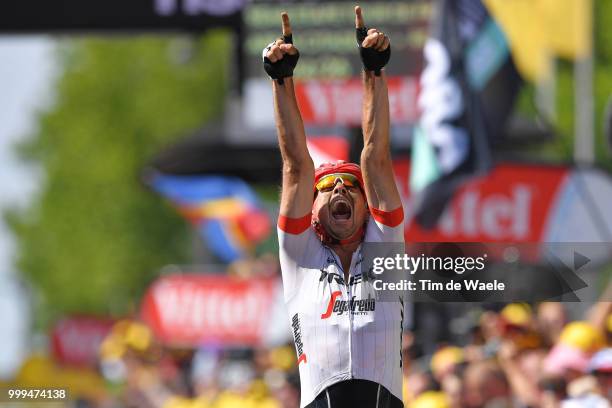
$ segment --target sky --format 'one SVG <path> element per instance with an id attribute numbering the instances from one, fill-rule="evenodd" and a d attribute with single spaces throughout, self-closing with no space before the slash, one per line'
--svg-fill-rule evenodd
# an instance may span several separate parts
<path id="1" fill-rule="evenodd" d="M 45 107 L 52 99 L 51 87 L 55 72 L 53 40 L 47 37 L 36 36 L 0 37 L 0 212 L 9 207 L 26 205 L 35 192 L 39 179 L 36 169 L 21 163 L 14 153 L 14 145 L 36 130 L 36 112 Z M 9 377 L 19 365 L 27 350 L 30 337 L 29 328 L 30 319 L 27 298 L 14 267 L 15 243 L 0 216 L 0 379 Z"/>

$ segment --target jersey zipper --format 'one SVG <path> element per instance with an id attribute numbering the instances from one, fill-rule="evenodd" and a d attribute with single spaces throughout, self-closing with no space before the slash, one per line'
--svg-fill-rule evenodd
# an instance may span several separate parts
<path id="1" fill-rule="evenodd" d="M 350 379 L 354 379 L 353 370 L 352 356 L 353 352 L 353 342 L 352 338 L 353 334 L 353 327 L 352 329 L 353 321 L 353 314 L 351 309 L 351 305 L 352 293 L 350 283 L 351 274 L 350 273 L 352 262 L 349 268 L 348 280 L 346 283 L 349 308 L 348 318 L 349 320 L 349 368 L 350 372 L 349 373 Z"/>
<path id="2" fill-rule="evenodd" d="M 353 370 L 353 364 L 352 360 L 353 352 L 353 321 L 354 317 L 352 311 L 352 306 L 351 301 L 353 296 L 350 282 L 352 277 L 351 272 L 353 268 L 355 262 L 354 255 L 351 257 L 351 261 L 349 265 L 348 278 L 345 283 L 346 287 L 347 300 L 349 307 L 348 315 L 349 329 L 349 379 L 355 378 Z M 343 276 L 344 272 L 341 262 L 337 257 Z"/>
<path id="3" fill-rule="evenodd" d="M 351 291 L 349 282 L 351 277 L 350 271 L 353 264 L 353 258 L 349 266 L 349 270 L 348 279 L 346 279 L 343 267 L 341 262 L 339 258 L 335 252 L 329 248 L 328 249 L 329 253 L 333 256 L 336 261 L 336 264 L 340 270 L 345 281 L 345 293 L 349 307 L 348 313 L 349 331 L 348 335 L 349 347 L 348 357 L 349 365 L 349 379 L 354 379 L 353 370 L 352 357 L 353 351 L 353 347 L 352 334 L 353 336 L 352 323 L 353 323 L 351 310 L 350 310 Z"/>

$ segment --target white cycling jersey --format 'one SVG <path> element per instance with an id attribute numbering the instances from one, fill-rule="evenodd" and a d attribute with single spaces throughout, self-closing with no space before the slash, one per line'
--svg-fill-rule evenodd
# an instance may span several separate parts
<path id="1" fill-rule="evenodd" d="M 398 295 L 398 302 L 378 301 L 371 282 L 361 278 L 361 245 L 353 254 L 347 283 L 344 278 L 341 263 L 334 251 L 321 243 L 310 224 L 310 215 L 298 219 L 280 216 L 278 226 L 279 248 L 285 301 L 287 305 L 298 358 L 301 386 L 301 407 L 308 405 L 322 391 L 334 383 L 351 379 L 364 379 L 379 383 L 401 400 L 402 396 L 401 346 L 403 311 L 403 302 Z M 372 210 L 364 238 L 364 242 L 404 242 L 403 211 L 401 207 L 391 212 Z"/>

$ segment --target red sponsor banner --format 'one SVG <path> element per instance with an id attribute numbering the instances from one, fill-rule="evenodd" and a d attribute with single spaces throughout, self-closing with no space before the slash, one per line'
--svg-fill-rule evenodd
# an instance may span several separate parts
<path id="1" fill-rule="evenodd" d="M 71 316 L 59 320 L 54 326 L 51 333 L 51 342 L 52 354 L 56 361 L 63 364 L 78 366 L 87 366 L 92 367 L 96 365 L 100 345 L 105 337 L 107 336 L 116 320 L 87 316 Z"/>
<path id="2" fill-rule="evenodd" d="M 268 321 L 275 294 L 276 280 L 263 278 L 240 280 L 224 276 L 192 274 L 162 276 L 150 287 L 144 297 L 141 309 L 142 320 L 149 325 L 158 339 L 167 344 L 196 347 L 204 344 L 243 345 L 256 345 L 261 343 Z"/>
<path id="3" fill-rule="evenodd" d="M 362 78 L 352 78 L 341 80 L 317 80 L 297 81 L 296 86 L 296 94 L 304 122 L 309 125 L 348 125 L 357 126 L 361 125 L 363 91 Z M 388 82 L 388 88 L 390 108 L 390 113 L 394 124 L 417 122 L 418 118 L 417 99 L 419 86 L 417 77 L 389 77 Z"/>
<path id="4" fill-rule="evenodd" d="M 518 164 L 499 164 L 487 175 L 476 178 L 463 186 L 456 194 L 435 228 L 429 231 L 423 229 L 410 218 L 409 175 L 409 162 L 400 160 L 394 164 L 396 175 L 407 213 L 406 236 L 408 242 L 500 242 L 535 243 L 544 241 L 549 220 L 553 215 L 558 196 L 564 187 L 570 171 L 567 167 Z"/>

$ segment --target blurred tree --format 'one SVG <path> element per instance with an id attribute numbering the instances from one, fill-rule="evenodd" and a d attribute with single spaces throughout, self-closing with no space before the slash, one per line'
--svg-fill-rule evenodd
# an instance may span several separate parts
<path id="1" fill-rule="evenodd" d="M 227 70 L 231 49 L 227 32 L 216 31 L 199 38 L 171 37 L 142 37 L 72 40 L 57 47 L 60 69 L 53 104 L 40 117 L 38 130 L 19 150 L 23 157 L 39 167 L 43 176 L 40 192 L 29 208 L 21 212 L 8 212 L 6 218 L 18 240 L 17 267 L 33 284 L 39 296 L 38 323 L 43 324 L 60 313 L 73 312 L 122 314 L 134 309 L 142 292 L 163 265 L 188 261 L 191 247 L 188 228 L 172 208 L 142 187 L 138 175 L 149 158 L 174 138 L 221 114 L 223 108 Z"/>

